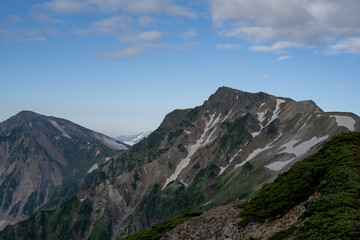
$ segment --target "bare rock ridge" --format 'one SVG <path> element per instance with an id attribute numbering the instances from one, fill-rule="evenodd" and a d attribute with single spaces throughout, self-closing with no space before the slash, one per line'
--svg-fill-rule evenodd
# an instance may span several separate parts
<path id="1" fill-rule="evenodd" d="M 353 113 L 325 113 L 312 101 L 297 102 L 289 98 L 277 97 L 264 93 L 248 93 L 222 86 L 201 105 L 192 109 L 176 110 L 168 114 L 157 130 L 127 151 L 120 152 L 116 156 L 94 171 L 93 177 L 85 182 L 84 187 L 72 198 L 60 205 L 52 212 L 42 212 L 26 223 L 31 232 L 49 227 L 55 219 L 54 214 L 67 207 L 66 215 L 56 215 L 56 219 L 63 219 L 62 224 L 58 225 L 44 235 L 48 239 L 63 239 L 68 238 L 85 239 L 103 235 L 108 239 L 116 239 L 148 228 L 154 224 L 186 212 L 200 209 L 204 210 L 219 206 L 225 202 L 239 200 L 250 196 L 264 184 L 270 182 L 281 173 L 297 162 L 313 153 L 332 136 L 340 133 L 360 130 L 360 118 Z M 86 216 L 74 207 L 69 210 L 69 206 L 87 206 Z M 48 223 L 44 225 L 39 219 L 45 219 Z M 66 134 L 73 136 L 65 129 Z M 88 221 L 79 221 L 86 218 Z M 81 232 L 78 225 L 82 226 Z"/>
<path id="2" fill-rule="evenodd" d="M 0 124 L 0 229 L 10 223 L 15 223 L 28 217 L 47 203 L 62 197 L 68 192 L 75 191 L 84 179 L 89 170 L 102 164 L 120 150 L 126 150 L 126 146 L 106 136 L 87 129 L 66 120 L 53 117 L 48 117 L 28 111 L 23 111 Z"/>

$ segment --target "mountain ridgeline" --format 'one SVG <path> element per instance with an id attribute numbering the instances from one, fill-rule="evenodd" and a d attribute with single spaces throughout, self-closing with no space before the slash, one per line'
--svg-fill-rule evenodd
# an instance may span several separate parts
<path id="1" fill-rule="evenodd" d="M 56 207 L 34 215 L 28 220 L 7 228 L 0 234 L 0 238 L 14 236 L 13 240 L 23 237 L 31 239 L 117 239 L 150 227 L 154 224 L 196 210 L 204 211 L 231 201 L 249 198 L 265 184 L 270 182 L 297 162 L 316 152 L 320 145 L 339 133 L 356 131 L 360 130 L 360 118 L 352 113 L 325 113 L 311 101 L 296 102 L 288 98 L 277 97 L 262 93 L 248 93 L 233 89 L 221 87 L 202 105 L 192 109 L 176 110 L 168 114 L 157 130 L 130 149 L 119 153 L 93 172 L 76 194 Z"/>
<path id="2" fill-rule="evenodd" d="M 28 217 L 46 204 L 53 204 L 75 192 L 84 180 L 88 172 L 104 163 L 121 150 L 126 150 L 126 146 L 104 135 L 89 130 L 63 119 L 45 116 L 28 111 L 24 111 L 0 124 L 0 229 L 10 223 L 14 223 Z"/>

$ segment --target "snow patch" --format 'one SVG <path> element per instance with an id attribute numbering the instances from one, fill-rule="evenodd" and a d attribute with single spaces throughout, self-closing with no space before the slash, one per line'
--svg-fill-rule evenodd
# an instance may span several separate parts
<path id="1" fill-rule="evenodd" d="M 188 135 L 192 132 L 185 130 L 183 131 Z"/>
<path id="2" fill-rule="evenodd" d="M 0 220 L 0 229 L 1 229 L 7 225 L 7 221 L 5 220 Z"/>
<path id="3" fill-rule="evenodd" d="M 265 119 L 265 117 L 264 117 L 268 110 L 267 108 L 264 112 L 259 112 L 257 113 L 259 122 L 260 122 L 261 125 L 262 123 Z"/>
<path id="4" fill-rule="evenodd" d="M 232 112 L 232 108 L 230 111 L 225 117 L 222 121 L 222 122 L 226 121 L 228 117 L 229 117 Z"/>
<path id="5" fill-rule="evenodd" d="M 49 120 L 51 124 L 61 132 L 63 137 L 65 137 L 69 139 L 71 139 L 71 138 L 64 130 L 64 129 L 59 126 L 58 123 L 53 120 Z"/>
<path id="6" fill-rule="evenodd" d="M 264 112 L 261 112 L 257 113 L 259 122 L 260 122 L 260 131 L 258 132 L 251 133 L 251 134 L 253 137 L 254 138 L 260 134 L 262 130 L 263 129 L 265 128 L 275 120 L 279 116 L 280 106 L 281 104 L 286 102 L 285 100 L 281 99 L 276 99 L 276 106 L 271 118 L 268 123 L 264 126 L 263 127 L 262 123 L 265 119 L 264 117 L 268 110 L 267 108 Z M 259 108 L 260 108 L 266 103 L 262 103 Z"/>
<path id="7" fill-rule="evenodd" d="M 90 173 L 97 169 L 98 169 L 98 164 L 94 164 L 88 171 L 87 173 Z"/>
<path id="8" fill-rule="evenodd" d="M 338 126 L 342 126 L 347 128 L 351 131 L 355 131 L 355 127 L 356 121 L 351 117 L 347 116 L 331 115 L 330 114 L 330 118 L 335 118 L 336 122 Z"/>
<path id="9" fill-rule="evenodd" d="M 186 187 L 189 185 L 182 180 L 184 179 L 180 179 L 180 182 Z"/>
<path id="10" fill-rule="evenodd" d="M 311 117 L 310 115 L 306 121 L 298 131 L 299 131 L 306 126 Z"/>
<path id="11" fill-rule="evenodd" d="M 242 167 L 244 164 L 252 159 L 262 152 L 270 148 L 271 148 L 270 144 L 269 144 L 264 147 L 265 148 L 260 148 L 255 150 L 242 162 L 236 165 L 234 168 Z"/>
<path id="12" fill-rule="evenodd" d="M 31 129 L 33 125 L 32 122 L 29 122 L 29 126 Z M 0 224 L 1 226 L 1 222 Z"/>
<path id="13" fill-rule="evenodd" d="M 296 146 L 295 145 L 301 140 L 291 140 L 285 144 L 280 147 L 279 149 L 284 148 L 286 148 L 280 152 L 279 153 L 279 154 L 284 153 L 295 154 L 296 157 L 300 156 L 304 154 L 309 151 L 312 147 L 325 140 L 330 136 L 327 135 L 319 138 L 315 136 L 309 140 L 301 143 Z"/>
<path id="14" fill-rule="evenodd" d="M 120 143 L 115 140 L 108 137 L 103 136 L 101 140 L 106 146 L 114 150 L 127 150 L 127 147 L 124 145 Z"/>
<path id="15" fill-rule="evenodd" d="M 105 160 L 105 162 L 108 162 L 111 158 L 110 157 L 106 157 Z"/>
<path id="16" fill-rule="evenodd" d="M 147 170 L 145 166 L 143 168 L 145 174 L 147 174 Z"/>
<path id="17" fill-rule="evenodd" d="M 228 165 L 225 167 L 220 167 L 220 171 L 218 175 L 219 176 L 228 168 L 233 161 L 236 156 L 243 150 L 241 148 L 229 161 Z"/>
<path id="18" fill-rule="evenodd" d="M 204 131 L 201 136 L 196 142 L 196 143 L 187 147 L 188 153 L 187 157 L 181 160 L 177 166 L 174 173 L 168 178 L 167 178 L 162 190 L 171 182 L 177 179 L 178 176 L 183 169 L 187 167 L 190 162 L 191 158 L 197 151 L 197 150 L 206 145 L 213 140 L 210 140 L 210 139 L 215 130 L 214 130 L 210 133 L 206 139 L 204 139 L 207 134 L 209 130 L 213 128 L 215 124 L 219 121 L 221 113 L 220 112 L 219 116 L 215 119 L 214 120 L 216 112 L 214 114 L 210 115 L 210 121 L 206 122 Z"/>
<path id="19" fill-rule="evenodd" d="M 132 146 L 139 142 L 144 138 L 148 137 L 152 132 L 150 131 L 148 132 L 143 132 L 137 135 L 136 135 L 132 138 L 129 140 L 123 142 L 126 144 Z"/>
<path id="20" fill-rule="evenodd" d="M 278 171 L 280 170 L 288 164 L 292 162 L 295 158 L 285 161 L 281 161 L 275 162 L 265 166 L 267 168 L 273 171 Z"/>
<path id="21" fill-rule="evenodd" d="M 272 148 L 272 147 L 277 140 L 282 136 L 282 133 L 280 133 L 280 135 L 273 141 L 268 144 L 263 148 L 260 148 L 255 150 L 250 154 L 249 155 L 244 161 L 236 165 L 234 168 L 242 167 L 245 163 L 256 157 L 256 156 L 262 152 L 271 148 Z"/>
<path id="22" fill-rule="evenodd" d="M 101 151 L 97 151 L 95 155 L 96 158 L 99 154 L 100 152 Z"/>
<path id="23" fill-rule="evenodd" d="M 277 118 L 278 118 L 280 109 L 280 106 L 281 104 L 286 102 L 285 100 L 281 99 L 276 99 L 276 107 L 270 120 L 268 124 L 266 125 L 268 125 Z"/>

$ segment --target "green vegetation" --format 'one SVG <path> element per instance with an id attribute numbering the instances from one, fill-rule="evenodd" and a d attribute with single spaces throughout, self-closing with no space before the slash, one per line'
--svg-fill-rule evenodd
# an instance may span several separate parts
<path id="1" fill-rule="evenodd" d="M 0 234 L 0 240 L 17 239 L 76 239 L 84 237 L 84 233 L 88 228 L 90 223 L 90 219 L 92 208 L 90 204 L 85 201 L 79 203 L 75 195 L 65 201 L 53 210 L 42 211 L 35 215 L 34 215 L 27 220 L 15 225 L 6 227 Z"/>
<path id="2" fill-rule="evenodd" d="M 305 203 L 306 209 L 305 213 L 301 216 L 305 221 L 296 233 L 296 239 L 354 239 L 360 236 L 355 233 L 356 226 L 360 226 L 360 209 L 359 205 L 360 193 L 360 133 L 347 133 L 338 135 L 328 142 L 315 154 L 297 163 L 288 171 L 278 176 L 273 183 L 267 184 L 252 198 L 252 200 L 241 206 L 243 209 L 241 215 L 244 219 L 240 222 L 240 226 L 245 226 L 248 222 L 253 221 L 263 222 L 267 219 L 271 220 L 286 213 L 296 205 L 306 201 L 312 195 L 317 192 L 321 194 L 320 198 Z"/>
<path id="3" fill-rule="evenodd" d="M 227 133 L 221 137 L 220 142 L 220 150 L 223 151 L 223 149 L 227 149 L 226 153 L 228 154 L 232 154 L 234 150 L 238 149 L 239 146 L 245 138 L 250 138 L 251 135 L 245 129 L 246 122 L 248 117 L 249 117 L 249 114 L 246 114 L 246 115 L 242 117 L 237 119 L 233 122 L 230 122 L 226 121 L 222 124 L 221 128 L 226 128 L 226 131 L 223 132 Z"/>
<path id="4" fill-rule="evenodd" d="M 95 225 L 93 229 L 89 238 L 89 240 L 103 240 L 108 239 L 110 238 L 109 234 L 108 223 L 105 219 L 100 219 Z"/>
<path id="5" fill-rule="evenodd" d="M 289 228 L 279 232 L 270 237 L 268 240 L 283 240 L 290 236 L 295 232 L 296 228 L 297 227 L 293 226 Z"/>
<path id="6" fill-rule="evenodd" d="M 149 230 L 141 231 L 133 235 L 128 236 L 122 239 L 125 240 L 140 240 L 144 239 L 151 240 L 155 240 L 159 239 L 166 234 L 166 233 L 174 228 L 179 225 L 187 221 L 196 216 L 200 216 L 202 212 L 191 212 L 182 215 L 176 218 L 160 223 L 157 224 L 151 227 Z"/>
<path id="7" fill-rule="evenodd" d="M 293 129 L 296 124 L 300 119 L 302 115 L 301 113 L 297 113 L 297 114 L 288 121 L 287 121 L 286 125 L 284 129 L 285 132 L 287 132 Z"/>

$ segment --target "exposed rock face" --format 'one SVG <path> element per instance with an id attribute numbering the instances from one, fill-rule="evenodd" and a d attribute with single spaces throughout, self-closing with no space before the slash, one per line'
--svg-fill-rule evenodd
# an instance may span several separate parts
<path id="1" fill-rule="evenodd" d="M 79 126 L 66 120 L 44 116 L 28 111 L 24 111 L 4 122 L 0 123 L 0 229 L 10 223 L 14 223 L 27 217 L 36 211 L 45 204 L 56 198 L 62 198 L 79 186 L 84 179 L 89 169 L 96 164 L 102 164 L 121 149 L 126 149 L 125 145 L 116 142 L 108 137 Z"/>
<path id="2" fill-rule="evenodd" d="M 298 217 L 304 212 L 305 208 L 302 204 L 297 206 L 292 209 L 284 216 L 271 222 L 261 223 L 251 223 L 244 228 L 239 227 L 238 224 L 240 220 L 239 216 L 240 210 L 237 202 L 210 210 L 199 217 L 195 217 L 189 221 L 168 232 L 165 236 L 160 239 L 165 240 L 175 240 L 198 239 L 226 240 L 233 239 L 249 239 L 253 238 L 258 239 L 267 239 L 276 233 L 289 228 L 294 225 L 299 225 L 303 223 Z"/>
<path id="3" fill-rule="evenodd" d="M 272 96 L 264 93 L 253 94 L 222 87 L 201 106 L 192 109 L 176 110 L 166 116 L 161 126 L 147 138 L 135 145 L 131 150 L 122 152 L 94 172 L 99 176 L 87 183 L 90 187 L 84 188 L 77 193 L 77 199 L 91 205 L 91 216 L 82 240 L 93 234 L 100 221 L 105 226 L 104 231 L 110 239 L 116 239 L 149 227 L 156 223 L 194 209 L 206 209 L 249 196 L 264 184 L 272 180 L 279 174 L 287 170 L 291 165 L 316 151 L 319 145 L 334 135 L 343 132 L 360 130 L 360 121 L 358 116 L 350 113 L 325 113 L 311 101 L 296 102 L 290 99 Z M 236 233 L 234 226 L 237 216 L 235 206 L 226 206 L 223 211 L 229 211 L 234 218 L 225 224 L 219 223 L 219 228 L 227 229 L 218 236 L 229 236 Z M 209 221 L 213 218 L 209 214 Z M 71 228 L 72 233 L 77 230 Z"/>

